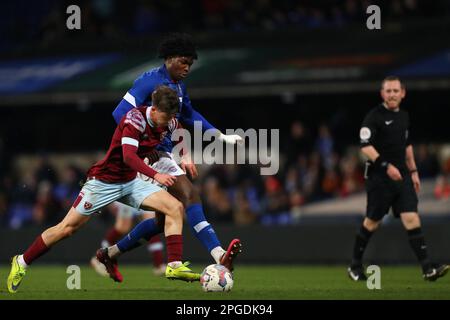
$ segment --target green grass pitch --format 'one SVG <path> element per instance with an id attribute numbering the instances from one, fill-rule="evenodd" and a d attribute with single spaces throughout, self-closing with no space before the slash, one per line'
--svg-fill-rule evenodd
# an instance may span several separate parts
<path id="1" fill-rule="evenodd" d="M 87 265 L 81 266 L 81 290 L 68 290 L 66 286 L 67 277 L 66 266 L 58 266 L 34 265 L 28 272 L 21 285 L 20 291 L 13 295 L 6 291 L 6 280 L 10 267 L 3 264 L 0 268 L 0 300 L 11 299 L 121 299 L 196 300 L 229 300 L 251 299 L 258 300 L 269 299 L 282 300 L 313 299 L 450 299 L 450 274 L 432 283 L 423 281 L 418 266 L 381 267 L 381 290 L 368 290 L 365 282 L 354 283 L 347 278 L 345 266 L 249 266 L 238 265 L 234 274 L 235 281 L 233 290 L 228 293 L 203 293 L 199 283 L 187 283 L 179 281 L 170 281 L 162 277 L 155 277 L 152 273 L 151 267 L 147 265 L 122 265 L 121 270 L 124 276 L 124 282 L 119 284 L 108 278 L 100 277 Z M 200 271 L 201 265 L 193 265 L 194 270 Z"/>

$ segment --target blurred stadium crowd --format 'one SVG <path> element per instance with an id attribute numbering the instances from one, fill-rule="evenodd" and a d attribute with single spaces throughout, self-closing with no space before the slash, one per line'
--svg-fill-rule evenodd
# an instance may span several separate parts
<path id="1" fill-rule="evenodd" d="M 358 0 L 257 0 L 253 1 L 237 0 L 194 0 L 190 1 L 174 0 L 131 0 L 127 1 L 111 0 L 58 1 L 54 0 L 29 1 L 17 0 L 2 4 L 4 8 L 0 13 L 0 50 L 7 53 L 8 49 L 30 46 L 33 50 L 45 47 L 57 51 L 58 45 L 78 37 L 82 40 L 91 39 L 112 40 L 143 35 L 154 35 L 172 31 L 196 32 L 201 37 L 202 32 L 212 33 L 217 32 L 264 32 L 270 35 L 272 30 L 292 30 L 333 29 L 365 21 L 367 17 L 365 10 L 369 4 L 380 4 L 383 8 L 383 21 L 438 20 L 442 17 L 450 17 L 450 0 L 386 0 L 380 1 Z M 279 173 L 274 176 L 260 176 L 258 167 L 250 165 L 232 165 L 200 166 L 200 176 L 196 184 L 202 194 L 208 219 L 215 222 L 232 222 L 238 225 L 259 224 L 291 224 L 300 222 L 303 206 L 322 200 L 345 197 L 364 190 L 363 163 L 356 145 L 342 148 L 342 133 L 326 124 L 309 126 L 299 121 L 294 121 L 280 143 L 282 160 Z M 35 156 L 32 169 L 22 172 L 0 136 L 0 225 L 18 228 L 31 224 L 51 225 L 63 217 L 77 195 L 86 170 L 93 163 L 86 160 L 86 167 L 66 161 L 62 167 L 56 168 L 48 155 Z M 421 178 L 435 179 L 434 196 L 438 199 L 450 199 L 450 157 L 442 157 L 439 147 L 425 143 L 415 146 L 416 160 Z M 65 8 L 76 2 L 82 10 L 82 31 L 74 33 L 66 29 L 67 14 Z M 108 223 L 111 219 L 112 214 L 102 214 L 101 219 Z M 103 48 L 104 42 L 98 42 L 97 46 Z M 132 52 L 135 47 L 125 48 Z"/>
<path id="2" fill-rule="evenodd" d="M 294 224 L 300 221 L 303 206 L 320 200 L 342 198 L 364 190 L 363 162 L 356 146 L 347 148 L 345 152 L 336 152 L 334 140 L 338 134 L 332 133 L 327 125 L 323 124 L 316 129 L 308 127 L 300 121 L 294 121 L 291 125 L 288 141 L 281 141 L 281 162 L 279 174 L 272 176 L 260 176 L 258 167 L 253 165 L 225 165 L 199 166 L 200 175 L 195 184 L 201 191 L 208 219 L 216 223 L 231 222 L 237 225 L 262 224 L 266 225 L 281 224 Z M 50 225 L 60 220 L 65 214 L 78 194 L 87 167 L 82 168 L 67 161 L 57 170 L 47 155 L 41 155 L 35 158 L 32 170 L 21 172 L 4 151 L 0 139 L 0 225 L 16 228 L 32 224 L 41 225 Z M 420 144 L 415 147 L 416 159 L 421 179 L 435 179 L 434 195 L 436 199 L 450 200 L 450 157 L 443 159 L 439 156 L 439 148 L 432 145 Z M 113 210 L 110 214 L 103 212 L 100 216 L 105 223 L 112 223 Z"/>
<path id="3" fill-rule="evenodd" d="M 366 7 L 372 4 L 377 4 L 383 7 L 383 21 L 409 20 L 429 18 L 434 19 L 450 15 L 450 2 L 443 0 L 384 0 L 380 1 L 360 0 L 309 0 L 305 1 L 287 0 L 258 0 L 254 1 L 234 0 L 196 0 L 192 1 L 174 0 L 169 1 L 159 0 L 131 0 L 127 1 L 111 0 L 60 1 L 52 0 L 44 0 L 33 2 L 21 0 L 3 4 L 7 6 L 1 13 L 0 25 L 2 31 L 9 30 L 3 36 L 3 44 L 8 43 L 13 46 L 19 42 L 40 40 L 42 46 L 49 45 L 69 37 L 113 39 L 129 35 L 140 35 L 182 30 L 186 32 L 205 31 L 230 31 L 234 32 L 249 31 L 263 31 L 290 29 L 296 30 L 324 28 L 337 28 L 358 22 L 358 24 L 367 19 Z M 82 10 L 82 30 L 75 34 L 65 28 L 67 16 L 65 8 L 72 4 L 78 4 Z M 13 11 L 17 11 L 19 6 L 22 19 L 16 19 Z"/>

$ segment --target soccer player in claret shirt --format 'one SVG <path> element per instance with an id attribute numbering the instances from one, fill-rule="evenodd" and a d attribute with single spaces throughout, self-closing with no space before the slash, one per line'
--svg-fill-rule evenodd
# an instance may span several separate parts
<path id="1" fill-rule="evenodd" d="M 119 123 L 124 114 L 137 106 L 150 103 L 151 93 L 158 85 L 165 85 L 173 89 L 177 92 L 180 102 L 177 117 L 183 126 L 192 128 L 195 121 L 201 121 L 203 131 L 214 129 L 219 140 L 229 144 L 242 143 L 242 138 L 237 135 L 225 135 L 211 125 L 203 116 L 193 109 L 184 84 L 182 80 L 186 78 L 197 56 L 197 52 L 190 36 L 185 34 L 172 34 L 163 40 L 158 50 L 159 57 L 165 60 L 163 65 L 145 72 L 135 81 L 133 86 L 125 95 L 113 113 L 114 120 Z M 241 250 L 242 245 L 239 239 L 232 240 L 227 249 L 223 249 L 212 226 L 206 220 L 199 195 L 190 180 L 186 177 L 186 172 L 194 179 L 197 175 L 196 167 L 193 163 L 181 161 L 179 166 L 171 153 L 173 145 L 169 134 L 156 149 L 167 153 L 168 157 L 164 157 L 151 166 L 159 171 L 177 176 L 175 183 L 167 188 L 168 192 L 182 202 L 186 213 L 187 220 L 194 234 L 208 251 L 216 262 L 225 266 L 231 271 L 233 270 L 233 260 Z M 158 234 L 157 225 L 148 221 L 148 233 Z M 115 235 L 117 239 L 119 232 L 113 229 L 109 230 L 106 238 Z"/>
<path id="2" fill-rule="evenodd" d="M 15 294 L 25 274 L 28 266 L 45 253 L 55 244 L 61 240 L 69 237 L 87 222 L 91 215 L 114 201 L 119 201 L 133 207 L 158 211 L 158 220 L 165 221 L 164 230 L 167 245 L 168 263 L 166 270 L 166 278 L 190 281 L 198 280 L 200 275 L 191 271 L 182 260 L 183 242 L 182 238 L 183 210 L 182 204 L 161 187 L 137 178 L 138 172 L 153 178 L 164 186 L 172 186 L 177 178 L 167 174 L 157 172 L 144 163 L 142 159 L 152 152 L 169 130 L 174 130 L 177 126 L 177 121 L 174 117 L 179 107 L 178 97 L 175 91 L 167 87 L 161 86 L 152 93 L 152 106 L 132 109 L 121 120 L 115 131 L 108 151 L 104 159 L 93 165 L 87 173 L 87 180 L 76 200 L 64 219 L 58 224 L 46 230 L 40 235 L 36 239 L 24 253 L 13 257 L 11 271 L 7 280 L 8 291 Z M 115 266 L 114 260 L 109 259 L 105 262 L 110 273 Z"/>

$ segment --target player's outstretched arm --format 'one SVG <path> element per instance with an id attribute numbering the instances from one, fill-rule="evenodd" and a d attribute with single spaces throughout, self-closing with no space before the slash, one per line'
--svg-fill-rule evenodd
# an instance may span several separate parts
<path id="1" fill-rule="evenodd" d="M 193 108 L 190 100 L 186 92 L 184 92 L 183 99 L 183 103 L 180 114 L 180 119 L 184 126 L 194 127 L 194 122 L 198 121 L 202 123 L 202 128 L 203 132 L 207 130 L 213 129 L 218 130 L 210 123 L 197 111 Z"/>
<path id="2" fill-rule="evenodd" d="M 202 131 L 204 132 L 211 129 L 216 130 L 216 137 L 221 141 L 230 144 L 243 143 L 243 139 L 238 135 L 227 135 L 223 134 L 220 130 L 216 128 L 211 124 L 197 111 L 193 108 L 189 98 L 185 92 L 183 99 L 183 107 L 180 114 L 182 123 L 190 127 L 194 127 L 194 122 L 199 120 L 202 124 Z"/>

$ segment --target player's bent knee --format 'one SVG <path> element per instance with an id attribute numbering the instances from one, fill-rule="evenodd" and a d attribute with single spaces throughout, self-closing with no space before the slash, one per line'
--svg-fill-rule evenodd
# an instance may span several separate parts
<path id="1" fill-rule="evenodd" d="M 420 227 L 420 219 L 418 215 L 419 214 L 412 213 L 410 214 L 405 214 L 401 216 L 403 224 L 404 224 L 406 228 L 410 229 L 418 227 Z"/>
<path id="2" fill-rule="evenodd" d="M 182 219 L 184 210 L 184 208 L 183 204 L 179 201 L 175 199 L 174 200 L 169 206 L 168 211 L 170 212 L 169 215 L 177 219 Z"/>
<path id="3" fill-rule="evenodd" d="M 377 221 L 366 218 L 363 223 L 364 227 L 368 230 L 372 232 L 376 230 L 379 226 L 381 222 L 382 221 Z"/>

